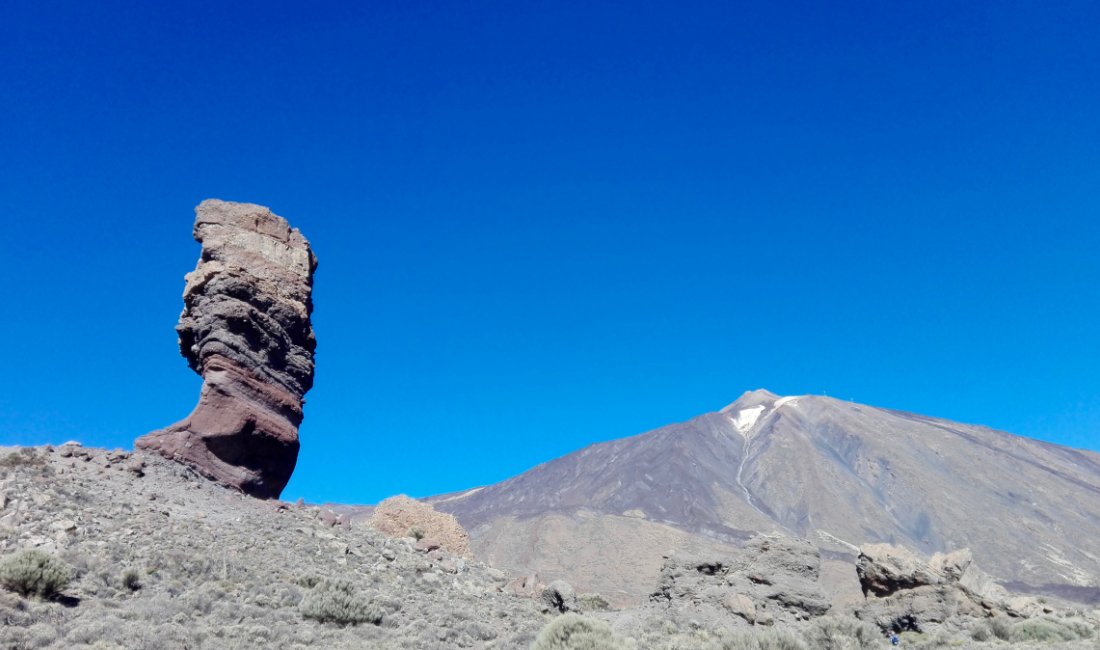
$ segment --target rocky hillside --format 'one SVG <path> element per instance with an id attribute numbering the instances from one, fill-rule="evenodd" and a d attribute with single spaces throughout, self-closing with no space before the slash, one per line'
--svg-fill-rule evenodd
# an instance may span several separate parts
<path id="1" fill-rule="evenodd" d="M 659 552 L 672 547 L 736 545 L 754 533 L 777 531 L 814 540 L 826 553 L 826 578 L 835 599 L 857 598 L 853 576 L 847 570 L 859 545 L 874 542 L 899 544 L 927 554 L 970 547 L 978 562 L 1000 580 L 1013 582 L 1017 589 L 1059 591 L 1089 602 L 1100 592 L 1100 455 L 1036 441 L 986 428 L 816 396 L 782 397 L 760 390 L 748 393 L 722 410 L 633 437 L 597 444 L 542 465 L 502 483 L 430 499 L 437 508 L 453 513 L 470 531 L 477 554 L 513 571 L 534 571 L 627 599 L 644 598 L 660 567 Z"/>
<path id="2" fill-rule="evenodd" d="M 34 548 L 62 561 L 76 577 L 56 601 L 45 602 L 0 589 L 0 649 L 35 648 L 118 650 L 181 650 L 245 648 L 385 648 L 526 647 L 546 621 L 533 601 L 502 594 L 503 575 L 463 558 L 425 549 L 417 550 L 414 539 L 390 538 L 365 525 L 352 527 L 329 511 L 310 506 L 258 500 L 209 481 L 187 467 L 150 455 L 65 446 L 54 449 L 0 449 L 0 559 Z M 352 626 L 306 617 L 303 603 L 316 589 L 343 580 L 356 597 L 343 610 L 362 613 L 366 620 Z"/>
<path id="3" fill-rule="evenodd" d="M 355 648 L 399 649 L 492 648 L 547 650 L 729 650 L 771 648 L 794 650 L 888 647 L 885 632 L 898 632 L 908 647 L 1005 647 L 1037 647 L 1035 639 L 1057 640 L 1055 647 L 1095 650 L 1097 613 L 1058 609 L 1027 600 L 1014 611 L 986 581 L 968 578 L 969 557 L 955 556 L 925 564 L 895 549 L 872 549 L 858 571 L 875 591 L 855 607 L 832 606 L 821 581 L 821 555 L 814 544 L 784 537 L 756 537 L 734 552 L 681 552 L 663 559 L 644 605 L 623 610 L 611 610 L 599 594 L 586 594 L 561 581 L 542 586 L 442 549 L 436 535 L 463 551 L 464 537 L 449 518 L 398 498 L 375 512 L 396 537 L 315 506 L 254 499 L 156 455 L 68 446 L 0 450 L 0 650 L 289 650 Z"/>

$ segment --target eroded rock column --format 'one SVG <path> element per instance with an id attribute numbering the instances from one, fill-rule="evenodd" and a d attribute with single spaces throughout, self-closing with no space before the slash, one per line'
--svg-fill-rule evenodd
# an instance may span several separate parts
<path id="1" fill-rule="evenodd" d="M 307 240 L 283 218 L 258 205 L 210 199 L 197 206 L 193 237 L 203 245 L 197 268 L 186 276 L 183 311 L 177 328 L 181 353 L 204 380 L 197 406 L 186 419 L 137 439 L 136 447 L 187 464 L 209 478 L 261 498 L 277 498 L 291 477 L 299 451 L 298 428 L 303 418 L 303 395 L 313 386 L 316 340 L 310 323 L 312 282 L 317 262 Z"/>

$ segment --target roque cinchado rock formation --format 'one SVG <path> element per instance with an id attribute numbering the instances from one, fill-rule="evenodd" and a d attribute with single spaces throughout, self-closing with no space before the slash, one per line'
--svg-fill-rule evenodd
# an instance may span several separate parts
<path id="1" fill-rule="evenodd" d="M 137 439 L 137 447 L 189 465 L 207 477 L 260 498 L 278 497 L 290 478 L 299 452 L 298 428 L 303 418 L 303 396 L 313 386 L 315 339 L 310 320 L 312 281 L 317 262 L 307 240 L 283 218 L 258 205 L 207 199 L 197 207 L 193 237 L 203 245 L 197 268 L 186 276 L 183 311 L 177 328 L 181 353 L 204 381 L 197 406 L 185 420 Z"/>

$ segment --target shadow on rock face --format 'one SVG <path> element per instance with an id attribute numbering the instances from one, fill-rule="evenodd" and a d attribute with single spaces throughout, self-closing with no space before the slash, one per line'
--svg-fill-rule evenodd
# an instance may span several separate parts
<path id="1" fill-rule="evenodd" d="M 317 262 L 306 239 L 279 216 L 259 205 L 208 200 L 197 206 L 194 238 L 203 245 L 198 267 L 186 276 L 185 306 L 177 327 L 181 353 L 204 380 L 197 407 L 186 419 L 137 439 L 136 447 L 191 466 L 206 477 L 260 498 L 278 498 L 295 468 L 299 448 L 298 433 L 305 393 L 313 386 L 315 339 L 310 320 L 312 281 Z"/>

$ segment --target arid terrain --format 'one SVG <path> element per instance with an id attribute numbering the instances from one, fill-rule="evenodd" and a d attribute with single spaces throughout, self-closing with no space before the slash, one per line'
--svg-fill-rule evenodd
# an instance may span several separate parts
<path id="1" fill-rule="evenodd" d="M 531 585 L 479 561 L 453 555 L 431 544 L 432 530 L 410 531 L 408 537 L 388 537 L 366 522 L 352 523 L 327 509 L 254 498 L 207 480 L 189 468 L 156 456 L 67 445 L 57 447 L 0 449 L 0 563 L 32 548 L 60 561 L 72 580 L 46 599 L 0 589 L 0 648 L 13 649 L 159 650 L 261 648 L 580 648 L 692 649 L 889 647 L 880 625 L 910 622 L 921 631 L 901 631 L 905 647 L 1004 647 L 1013 639 L 1012 647 L 1096 648 L 1097 611 L 1074 604 L 1026 599 L 1010 604 L 986 583 L 973 582 L 965 556 L 923 564 L 910 555 L 869 557 L 868 583 L 899 591 L 846 607 L 832 606 L 820 579 L 816 545 L 784 537 L 750 539 L 743 548 L 727 552 L 679 553 L 665 561 L 646 603 L 626 609 L 609 608 L 598 594 L 577 594 L 568 584 Z M 538 645 L 538 634 L 551 625 L 595 624 L 603 645 Z M 341 584 L 337 607 L 317 597 Z M 1055 639 L 1038 645 L 1028 638 Z"/>
<path id="2" fill-rule="evenodd" d="M 546 463 L 501 483 L 429 499 L 438 509 L 453 513 L 471 534 L 477 555 L 514 572 L 537 572 L 548 580 L 562 578 L 623 604 L 644 601 L 661 565 L 661 555 L 667 548 L 715 549 L 738 545 L 753 534 L 776 532 L 812 540 L 825 556 L 825 581 L 835 599 L 850 601 L 861 596 L 850 567 L 861 545 L 881 542 L 901 545 L 926 555 L 970 547 L 979 566 L 1020 592 L 1071 597 L 1087 606 L 1100 602 L 1100 454 L 1040 442 L 987 428 L 817 396 L 782 397 L 762 390 L 748 392 L 721 410 L 629 438 L 597 444 Z"/>

